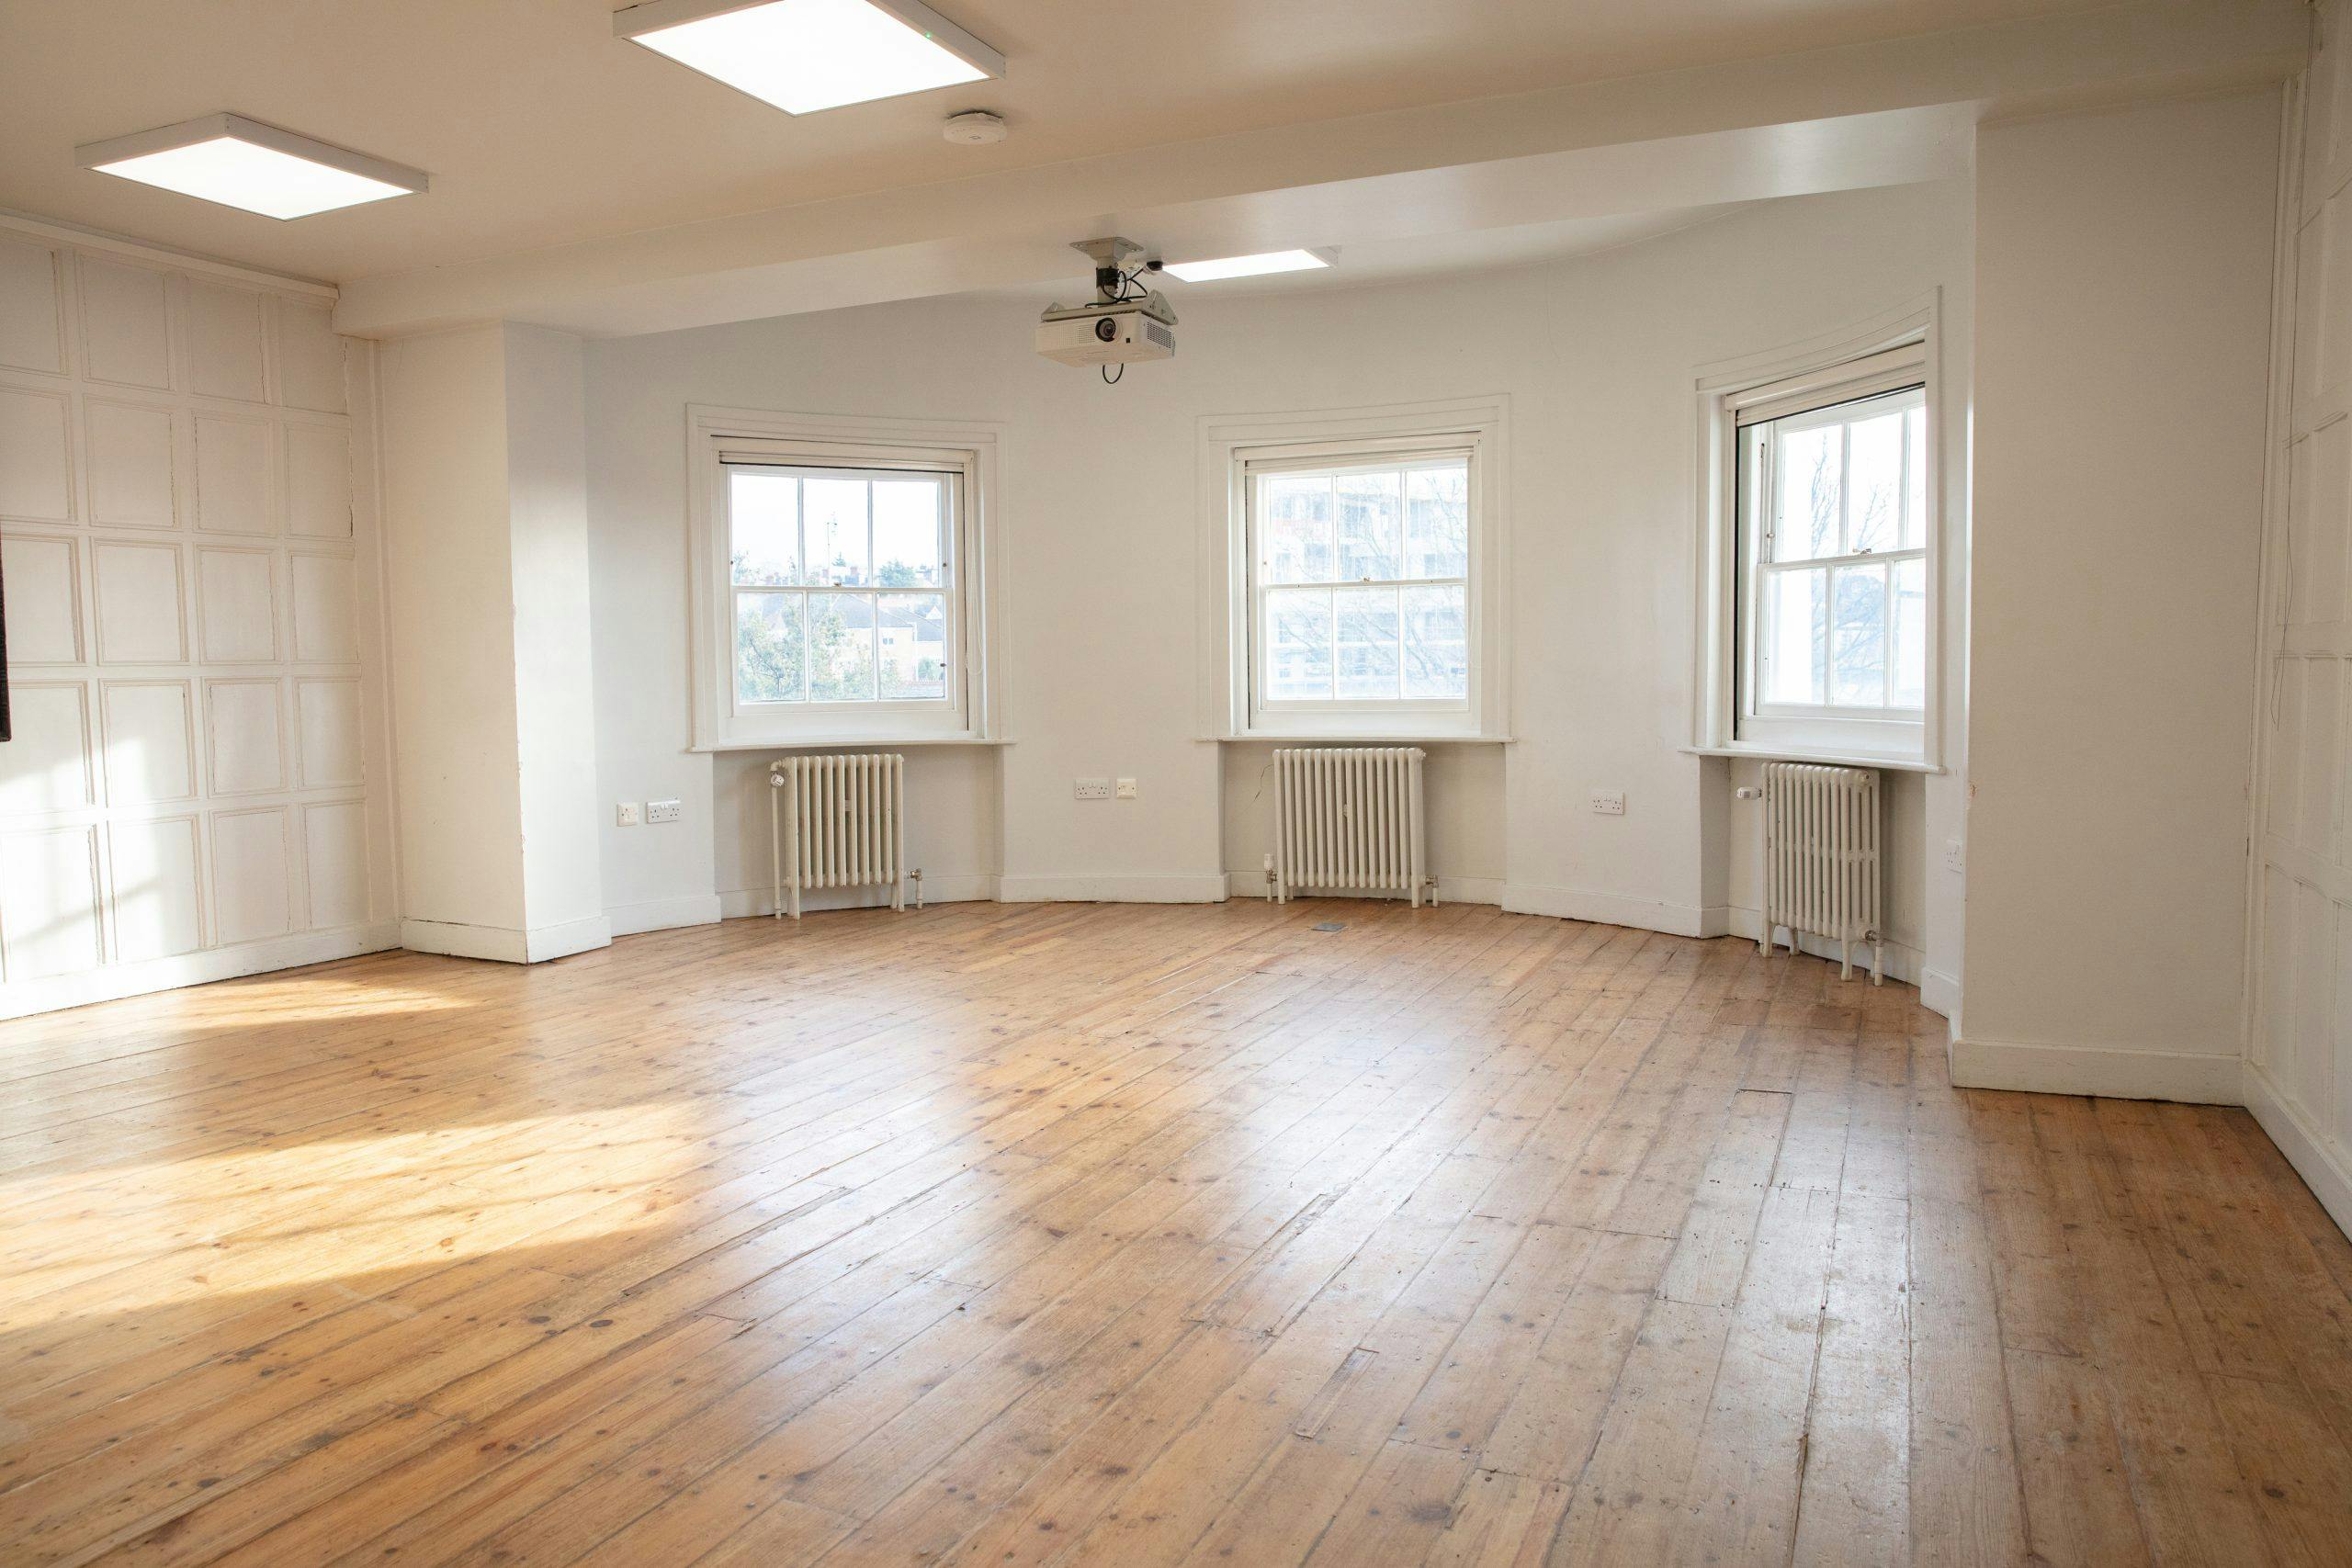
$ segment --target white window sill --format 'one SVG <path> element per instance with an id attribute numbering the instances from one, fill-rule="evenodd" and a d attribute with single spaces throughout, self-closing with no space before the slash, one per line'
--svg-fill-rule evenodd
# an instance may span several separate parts
<path id="1" fill-rule="evenodd" d="M 1769 747 L 1758 745 L 1708 746 L 1688 746 L 1678 749 L 1687 755 L 1870 768 L 1939 776 L 1947 771 L 1939 765 L 1914 756 L 1789 747 Z"/>
<path id="2" fill-rule="evenodd" d="M 841 748 L 972 747 L 1008 746 L 1014 743 L 1008 739 L 938 734 L 901 735 L 871 734 L 800 736 L 724 741 L 689 746 L 688 753 L 722 753 L 750 751 L 787 751 Z"/>

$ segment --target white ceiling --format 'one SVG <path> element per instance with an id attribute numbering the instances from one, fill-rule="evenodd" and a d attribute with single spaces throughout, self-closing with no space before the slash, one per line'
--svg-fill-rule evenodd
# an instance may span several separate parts
<path id="1" fill-rule="evenodd" d="M 735 214 L 1164 147 L 1191 140 L 2094 8 L 2093 0 L 942 0 L 941 9 L 1010 57 L 1005 81 L 790 118 L 612 36 L 606 0 L 6 0 L 6 49 L 0 49 L 0 206 L 332 282 L 447 265 Z M 73 147 L 225 108 L 430 171 L 430 195 L 281 224 L 78 170 Z M 993 149 L 948 146 L 936 130 L 946 113 L 978 106 L 1005 113 L 1013 135 Z"/>

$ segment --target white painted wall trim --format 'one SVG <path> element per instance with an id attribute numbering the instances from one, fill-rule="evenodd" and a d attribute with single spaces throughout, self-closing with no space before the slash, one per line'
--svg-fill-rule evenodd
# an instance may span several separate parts
<path id="1" fill-rule="evenodd" d="M 0 987 L 0 1021 L 138 995 L 229 979 L 397 948 L 401 945 L 398 922 L 384 922 L 317 931 L 134 964 L 92 969 Z"/>
<path id="2" fill-rule="evenodd" d="M 923 905 L 996 900 L 1000 878 L 989 874 L 925 876 L 922 885 Z M 888 889 L 879 886 L 829 889 L 805 889 L 801 895 L 804 912 L 888 907 L 890 900 Z M 726 890 L 716 897 L 721 920 L 770 916 L 775 912 L 773 887 L 761 886 Z M 908 883 L 905 894 L 905 907 L 911 911 L 916 906 L 912 882 Z"/>
<path id="3" fill-rule="evenodd" d="M 1470 904 L 1501 908 L 1505 885 L 1499 877 L 1452 877 L 1441 875 L 1437 879 L 1437 895 L 1440 904 Z M 1268 885 L 1261 869 L 1229 871 L 1225 876 L 1229 898 L 1264 900 Z M 1406 895 L 1384 892 L 1380 894 L 1333 895 L 1328 897 L 1366 897 L 1384 902 L 1402 901 Z M 1295 894 L 1294 898 L 1326 897 L 1308 892 Z"/>
<path id="4" fill-rule="evenodd" d="M 1923 966 L 1918 982 L 1921 1006 L 1956 1023 L 1960 1014 L 1962 987 L 1957 977 Z"/>
<path id="5" fill-rule="evenodd" d="M 1724 935 L 1721 910 L 1665 903 L 1626 895 L 1541 884 L 1511 883 L 1504 887 L 1499 907 L 1510 912 L 1551 916 L 1696 938 Z"/>
<path id="6" fill-rule="evenodd" d="M 1215 903 L 1227 900 L 1227 879 L 1224 873 L 1200 874 L 1062 874 L 1008 875 L 1001 879 L 1000 899 L 1004 902 Z"/>
<path id="7" fill-rule="evenodd" d="M 411 951 L 520 964 L 540 963 L 609 945 L 613 935 L 609 918 L 601 915 L 551 926 L 525 930 L 415 919 L 401 921 L 399 945 Z"/>
<path id="8" fill-rule="evenodd" d="M 2311 1122 L 2258 1063 L 2247 1061 L 2244 1074 L 2245 1102 L 2255 1118 L 2340 1227 L 2352 1236 L 2352 1153 Z"/>
<path id="9" fill-rule="evenodd" d="M 194 253 L 178 251 L 101 231 L 0 209 L 0 228 L 51 242 L 124 255 L 192 273 L 332 303 L 339 299 L 339 290 L 331 284 L 254 268 Z"/>
<path id="10" fill-rule="evenodd" d="M 1952 1039 L 1949 1053 L 1951 1077 L 1957 1087 L 2227 1105 L 2245 1104 L 2243 1058 L 2235 1054 L 2181 1054 L 2056 1044 Z"/>
<path id="11" fill-rule="evenodd" d="M 724 918 L 721 896 L 712 894 L 688 896 L 616 906 L 605 912 L 614 937 L 650 931 L 714 923 Z"/>

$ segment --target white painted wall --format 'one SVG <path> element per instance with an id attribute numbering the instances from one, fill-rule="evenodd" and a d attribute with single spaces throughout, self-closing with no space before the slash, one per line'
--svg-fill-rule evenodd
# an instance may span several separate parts
<path id="1" fill-rule="evenodd" d="M 607 942 L 591 738 L 597 728 L 592 670 L 582 373 L 579 340 L 540 329 L 494 325 L 397 341 L 381 350 L 390 655 L 394 670 L 402 857 L 402 944 L 418 950 L 533 962 Z"/>
<path id="2" fill-rule="evenodd" d="M 331 333 L 326 297 L 258 277 L 0 220 L 0 575 L 6 575 L 16 739 L 0 747 L 0 1017 L 382 948 L 393 939 L 372 485 L 376 464 L 367 350 Z"/>
<path id="3" fill-rule="evenodd" d="M 1952 1059 L 1961 1082 L 2224 1101 L 2238 1097 L 2256 587 L 2261 518 L 2279 96 L 2264 92 L 1985 127 L 1978 143 L 1976 465 L 1965 1020 Z"/>
<path id="4" fill-rule="evenodd" d="M 911 859 L 933 877 L 1001 881 L 1005 897 L 1212 897 L 1231 870 L 1254 892 L 1265 830 L 1254 783 L 1265 749 L 1207 742 L 1215 718 L 1198 712 L 1196 424 L 1203 414 L 1333 409 L 1508 393 L 1512 401 L 1514 746 L 1437 748 L 1431 764 L 1433 861 L 1468 891 L 1521 907 L 1692 931 L 1727 929 L 1726 839 L 1748 834 L 1724 764 L 1689 755 L 1697 371 L 1836 332 L 1940 288 L 1947 333 L 1949 449 L 1962 450 L 1972 232 L 1970 191 L 1957 181 L 1777 202 L 1624 250 L 1535 268 L 1378 288 L 1237 297 L 1184 291 L 1181 354 L 1109 388 L 1029 352 L 1037 299 L 951 299 L 589 344 L 587 403 L 605 895 L 618 929 L 703 918 L 714 891 L 747 910 L 770 879 L 762 759 L 688 752 L 684 405 L 1000 422 L 1010 428 L 1001 526 L 1009 605 L 999 646 L 1009 745 L 998 751 L 910 750 Z M 1892 870 L 1896 910 L 1957 975 L 1957 897 L 1934 897 L 1917 852 Z M 612 827 L 611 803 L 668 795 L 686 801 L 686 821 L 660 829 Z M 1896 783 L 1897 819 L 1931 823 L 1948 779 Z M 1077 803 L 1069 782 L 1078 775 L 1137 777 L 1137 802 Z M 1628 792 L 1626 818 L 1592 817 L 1584 797 L 1603 786 Z M 1965 518 L 1965 476 L 1947 465 L 1947 513 Z"/>
<path id="5" fill-rule="evenodd" d="M 2352 731 L 2343 707 L 2352 689 L 2352 17 L 2339 2 L 2321 11 L 2320 46 L 2305 86 L 2290 99 L 2276 326 L 2270 519 L 2266 536 L 2256 767 L 2258 823 L 2252 907 L 2252 1008 L 2245 1088 L 2248 1105 L 2343 1226 L 2352 1232 L 2352 850 L 2344 823 Z"/>

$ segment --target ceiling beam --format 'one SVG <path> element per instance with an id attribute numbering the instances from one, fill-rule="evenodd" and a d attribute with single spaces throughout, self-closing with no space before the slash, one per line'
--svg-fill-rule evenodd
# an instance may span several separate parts
<path id="1" fill-rule="evenodd" d="M 2236 0 L 2226 6 L 2158 2 L 1226 136 L 959 180 L 786 207 L 458 265 L 356 279 L 344 285 L 335 324 L 355 336 L 390 336 L 473 321 L 522 320 L 597 335 L 644 333 L 1031 282 L 1071 274 L 1066 243 L 1091 233 L 1128 232 L 1171 252 L 1334 244 L 1933 178 L 1966 168 L 1972 126 L 1981 118 L 2278 82 L 2305 63 L 2311 21 L 2301 0 Z"/>

